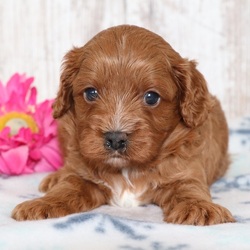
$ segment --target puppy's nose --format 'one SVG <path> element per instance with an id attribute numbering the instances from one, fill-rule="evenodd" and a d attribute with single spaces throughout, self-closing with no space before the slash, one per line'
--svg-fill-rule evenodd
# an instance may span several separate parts
<path id="1" fill-rule="evenodd" d="M 127 134 L 119 131 L 113 131 L 105 133 L 105 147 L 110 150 L 119 151 L 124 151 L 126 149 L 127 145 Z"/>

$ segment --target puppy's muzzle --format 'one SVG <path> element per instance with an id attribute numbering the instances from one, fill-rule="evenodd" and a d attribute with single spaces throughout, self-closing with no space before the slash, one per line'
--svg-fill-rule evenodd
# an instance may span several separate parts
<path id="1" fill-rule="evenodd" d="M 116 151 L 117 151 L 120 153 L 124 152 L 126 150 L 128 141 L 127 134 L 119 131 L 113 131 L 105 133 L 105 138 L 104 147 L 109 150 Z"/>

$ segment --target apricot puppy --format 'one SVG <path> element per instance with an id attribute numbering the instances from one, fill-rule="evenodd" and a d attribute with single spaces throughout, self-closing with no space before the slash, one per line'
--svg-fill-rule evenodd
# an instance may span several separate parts
<path id="1" fill-rule="evenodd" d="M 64 167 L 45 178 L 40 185 L 40 190 L 47 193 L 43 197 L 19 204 L 12 212 L 12 217 L 17 220 L 33 220 L 59 217 L 74 213 L 88 211 L 105 204 L 126 207 L 137 206 L 150 203 L 156 204 L 162 208 L 165 221 L 171 223 L 198 225 L 209 225 L 236 221 L 226 208 L 212 202 L 209 186 L 224 174 L 230 162 L 227 153 L 228 141 L 228 129 L 223 112 L 217 99 L 209 93 L 203 76 L 196 68 L 196 63 L 183 58 L 165 41 L 159 36 L 145 29 L 134 26 L 124 25 L 110 28 L 99 33 L 83 47 L 73 49 L 65 55 L 59 91 L 53 107 L 53 114 L 59 123 L 59 137 L 64 157 Z"/>

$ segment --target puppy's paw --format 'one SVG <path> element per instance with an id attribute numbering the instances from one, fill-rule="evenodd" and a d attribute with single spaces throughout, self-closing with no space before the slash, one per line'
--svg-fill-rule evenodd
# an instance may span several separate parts
<path id="1" fill-rule="evenodd" d="M 47 192 L 57 184 L 60 178 L 60 174 L 59 176 L 58 172 L 56 172 L 51 174 L 50 174 L 44 178 L 41 182 L 39 186 L 39 191 L 43 192 Z"/>
<path id="2" fill-rule="evenodd" d="M 169 223 L 181 224 L 194 225 L 211 225 L 218 224 L 222 223 L 235 222 L 235 220 L 230 212 L 225 208 L 217 204 L 205 201 L 184 201 L 177 204 L 169 213 L 164 215 L 164 220 Z"/>
<path id="3" fill-rule="evenodd" d="M 11 217 L 16 220 L 20 221 L 27 220 L 38 220 L 50 218 L 55 218 L 65 216 L 71 213 L 72 213 L 66 205 L 62 203 L 57 203 L 53 204 L 51 203 L 47 203 L 43 198 L 39 198 L 34 200 L 24 202 L 16 206 L 12 212 L 12 213 Z"/>

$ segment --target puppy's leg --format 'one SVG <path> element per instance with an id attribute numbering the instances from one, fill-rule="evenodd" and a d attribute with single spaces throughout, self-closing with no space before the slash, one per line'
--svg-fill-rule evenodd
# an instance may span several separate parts
<path id="1" fill-rule="evenodd" d="M 84 180 L 80 177 L 75 175 L 71 175 L 66 178 L 52 188 L 44 197 L 24 202 L 16 206 L 12 213 L 12 218 L 20 221 L 23 220 L 35 220 L 60 217 L 70 214 L 80 212 L 88 211 L 106 203 L 109 198 L 110 194 L 110 190 L 103 186 L 99 186 L 91 182 Z"/>
<path id="2" fill-rule="evenodd" d="M 57 171 L 50 174 L 44 178 L 41 182 L 39 186 L 39 191 L 42 192 L 47 192 L 53 188 L 62 178 L 64 178 L 66 173 L 65 168 L 62 168 Z"/>
<path id="3" fill-rule="evenodd" d="M 196 225 L 210 225 L 231 222 L 235 222 L 235 220 L 230 212 L 225 208 L 219 205 L 212 202 L 211 197 L 209 193 L 209 188 L 198 180 L 194 179 L 182 180 L 174 181 L 160 188 L 156 196 L 155 203 L 159 205 L 163 210 L 164 216 L 164 220 L 169 223 L 181 224 Z"/>

